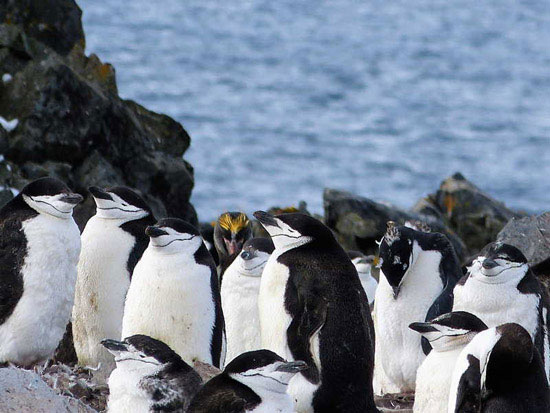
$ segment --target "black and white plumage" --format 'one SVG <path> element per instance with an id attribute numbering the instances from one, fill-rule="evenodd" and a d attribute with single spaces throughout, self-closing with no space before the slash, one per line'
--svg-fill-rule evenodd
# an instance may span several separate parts
<path id="1" fill-rule="evenodd" d="M 275 217 L 259 210 L 254 214 L 272 238 L 275 248 L 264 270 L 260 289 L 259 304 L 262 345 L 290 360 L 304 360 L 309 368 L 297 375 L 291 380 L 288 391 L 295 401 L 295 409 L 300 412 L 376 412 L 372 391 L 373 346 L 372 323 L 367 299 L 355 269 L 346 253 L 338 243 L 329 228 L 313 217 L 298 213 L 282 214 Z"/>
<path id="2" fill-rule="evenodd" d="M 213 235 L 215 248 L 217 252 L 219 260 L 218 272 L 221 282 L 225 271 L 239 254 L 245 241 L 253 237 L 252 227 L 247 215 L 241 212 L 226 212 L 221 215 L 216 222 Z"/>
<path id="3" fill-rule="evenodd" d="M 456 254 L 449 240 L 443 234 L 420 231 L 404 226 L 395 226 L 394 222 L 389 222 L 387 231 L 380 244 L 380 277 L 375 299 L 373 318 L 376 332 L 374 387 L 376 394 L 408 392 L 415 391 L 416 371 L 431 348 L 427 340 L 409 329 L 409 323 L 430 320 L 440 315 L 451 311 L 453 299 L 453 288 L 462 274 Z"/>
<path id="4" fill-rule="evenodd" d="M 412 323 L 409 327 L 423 336 L 430 342 L 432 349 L 418 369 L 416 379 L 414 411 L 420 413 L 439 413 L 447 410 L 450 387 L 455 364 L 462 350 L 475 336 L 479 332 L 487 329 L 486 325 L 475 315 L 465 312 L 452 312 L 437 317 L 429 322 L 420 322 Z"/>
<path id="5" fill-rule="evenodd" d="M 246 241 L 241 252 L 225 272 L 224 281 L 221 286 L 221 298 L 226 328 L 227 342 L 227 351 L 226 362 L 230 361 L 235 357 L 242 353 L 262 348 L 261 343 L 258 304 L 258 298 L 263 270 L 274 248 L 273 242 L 267 238 L 253 238 Z"/>
<path id="6" fill-rule="evenodd" d="M 225 354 L 225 344 L 224 321 L 221 305 L 219 285 L 215 265 L 197 229 L 188 223 L 176 218 L 165 218 L 145 230 L 151 241 L 134 270 L 133 278 L 127 294 L 122 325 L 122 336 L 126 337 L 136 334 L 145 334 L 164 342 L 180 355 L 187 363 L 192 364 L 197 360 L 218 367 L 223 366 Z"/>
<path id="7" fill-rule="evenodd" d="M 530 334 L 517 323 L 507 323 L 478 333 L 474 338 L 462 351 L 455 365 L 449 397 L 448 413 L 542 413 L 550 411 L 550 396 L 543 364 L 539 352 L 533 344 Z"/>
<path id="8" fill-rule="evenodd" d="M 22 365 L 29 365 L 43 361 L 52 356 L 65 331 L 72 309 L 77 271 L 76 267 L 80 250 L 80 233 L 72 215 L 74 207 L 83 199 L 81 195 L 72 193 L 66 185 L 57 179 L 47 177 L 39 179 L 29 184 L 0 210 L 0 362 L 11 362 Z"/>
<path id="9" fill-rule="evenodd" d="M 176 412 L 185 412 L 191 400 L 198 391 L 202 385 L 202 379 L 188 364 L 165 343 L 145 335 L 135 335 L 120 341 L 105 338 L 101 343 L 107 350 L 115 356 L 116 368 L 111 374 L 108 381 L 110 394 L 108 401 L 108 411 L 115 413 Z"/>
<path id="10" fill-rule="evenodd" d="M 82 246 L 79 262 L 72 324 L 75 349 L 80 365 L 97 366 L 101 362 L 101 367 L 96 374 L 106 377 L 114 367 L 113 357 L 98 343 L 105 337 L 121 337 L 122 321 L 124 309 L 124 302 L 134 268 L 149 243 L 149 238 L 145 233 L 146 227 L 155 223 L 155 219 L 150 208 L 138 194 L 126 187 L 114 187 L 106 190 L 96 187 L 89 188 L 96 204 L 96 214 L 89 219 L 81 236 Z"/>
<path id="11" fill-rule="evenodd" d="M 527 260 L 521 251 L 512 245 L 501 243 L 493 243 L 486 247 L 474 261 L 468 269 L 468 273 L 459 281 L 454 290 L 455 301 L 453 307 L 453 311 L 461 310 L 473 313 L 486 323 L 490 328 L 506 323 L 517 323 L 524 327 L 531 335 L 544 363 L 547 377 L 550 371 L 550 340 L 548 332 L 550 302 L 546 291 L 529 267 Z"/>
<path id="12" fill-rule="evenodd" d="M 373 256 L 368 256 L 358 251 L 348 251 L 348 255 L 356 269 L 360 280 L 369 302 L 369 305 L 373 306 L 376 290 L 378 283 L 373 276 L 371 271 L 374 264 L 375 266 L 376 258 Z"/>
<path id="13" fill-rule="evenodd" d="M 241 354 L 228 364 L 222 373 L 208 381 L 192 400 L 187 413 L 211 413 L 215 412 L 234 413 L 252 412 L 257 413 L 290 413 L 294 412 L 292 400 L 286 393 L 288 383 L 294 375 L 307 368 L 307 364 L 301 361 L 287 362 L 276 354 L 267 350 L 257 350 Z"/>

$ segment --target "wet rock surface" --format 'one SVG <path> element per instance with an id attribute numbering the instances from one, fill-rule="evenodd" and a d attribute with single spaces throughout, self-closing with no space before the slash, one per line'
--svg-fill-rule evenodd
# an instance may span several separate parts
<path id="1" fill-rule="evenodd" d="M 17 125 L 10 130 L 0 127 L 0 148 L 4 156 L 0 168 L 10 170 L 0 173 L 0 184 L 4 189 L 0 194 L 0 202 L 10 198 L 10 188 L 17 190 L 31 180 L 48 174 L 64 180 L 73 189 L 85 195 L 90 184 L 101 186 L 126 185 L 139 191 L 151 205 L 157 216 L 177 216 L 197 225 L 196 213 L 189 200 L 193 186 L 193 168 L 181 158 L 190 145 L 190 138 L 182 126 L 167 116 L 151 112 L 136 103 L 118 98 L 114 68 L 94 55 L 84 55 L 85 40 L 80 19 L 81 11 L 73 0 L 9 0 L 0 4 L 0 75 L 8 74 L 9 81 L 0 80 L 0 115 L 7 121 L 17 120 Z M 74 215 L 81 229 L 95 210 L 90 196 Z"/>

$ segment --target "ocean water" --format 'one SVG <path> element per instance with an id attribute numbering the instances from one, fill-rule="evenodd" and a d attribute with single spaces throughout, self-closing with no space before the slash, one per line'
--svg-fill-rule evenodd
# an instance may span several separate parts
<path id="1" fill-rule="evenodd" d="M 314 212 L 321 212 L 323 187 L 339 188 L 408 208 L 419 198 L 435 190 L 443 178 L 457 171 L 511 207 L 537 212 L 550 209 L 550 2 L 546 0 L 464 0 L 372 1 L 264 0 L 227 2 L 208 0 L 80 0 L 88 51 L 115 65 L 120 95 L 179 120 L 193 138 L 191 148 L 184 156 L 195 166 L 196 184 L 192 199 L 202 220 L 211 219 L 226 210 L 254 211 L 275 205 L 290 206 L 304 199 Z"/>

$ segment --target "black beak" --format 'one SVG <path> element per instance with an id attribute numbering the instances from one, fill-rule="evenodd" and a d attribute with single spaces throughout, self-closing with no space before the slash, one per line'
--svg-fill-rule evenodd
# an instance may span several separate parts
<path id="1" fill-rule="evenodd" d="M 255 211 L 253 215 L 264 227 L 268 226 L 272 226 L 279 227 L 279 226 L 276 219 L 271 215 L 266 212 L 262 211 Z"/>
<path id="2" fill-rule="evenodd" d="M 112 198 L 110 194 L 100 188 L 96 186 L 92 186 L 88 188 L 88 189 L 94 198 L 108 200 L 112 200 Z"/>
<path id="3" fill-rule="evenodd" d="M 164 230 L 157 226 L 148 226 L 145 231 L 146 235 L 147 235 L 152 238 L 155 238 L 164 235 L 168 235 L 168 233 Z"/>
<path id="4" fill-rule="evenodd" d="M 304 370 L 308 369 L 308 364 L 303 361 L 295 361 L 291 362 L 287 362 L 277 367 L 276 371 L 292 373 L 297 373 Z"/>
<path id="5" fill-rule="evenodd" d="M 83 197 L 79 194 L 75 193 L 69 193 L 62 196 L 61 199 L 63 202 L 75 205 L 78 204 L 83 201 Z"/>
<path id="6" fill-rule="evenodd" d="M 434 332 L 438 331 L 438 329 L 434 327 L 429 323 L 418 322 L 414 322 L 409 325 L 409 328 L 419 333 L 423 333 Z"/>
<path id="7" fill-rule="evenodd" d="M 497 262 L 490 258 L 485 258 L 482 264 L 483 268 L 487 269 L 491 269 L 496 267 L 500 265 Z"/>
<path id="8" fill-rule="evenodd" d="M 111 339 L 105 339 L 101 341 L 102 345 L 109 350 L 116 351 L 127 351 L 127 345 L 123 342 Z"/>
<path id="9" fill-rule="evenodd" d="M 394 287 L 392 285 L 393 295 L 394 299 L 398 299 L 397 298 L 399 294 L 401 286 L 400 288 L 400 286 Z"/>

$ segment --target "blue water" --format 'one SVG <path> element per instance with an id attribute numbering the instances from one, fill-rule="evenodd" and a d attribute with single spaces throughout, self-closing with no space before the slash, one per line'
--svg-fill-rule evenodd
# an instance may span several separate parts
<path id="1" fill-rule="evenodd" d="M 185 156 L 195 167 L 196 179 L 193 200 L 201 219 L 211 219 L 224 210 L 240 209 L 246 212 L 275 205 L 290 206 L 304 198 L 314 212 L 322 212 L 322 188 L 336 187 L 406 207 L 437 188 L 443 178 L 459 170 L 483 189 L 512 207 L 533 211 L 550 210 L 550 1 L 486 0 L 355 1 L 351 0 L 263 0 L 227 2 L 207 0 L 80 0 L 89 53 L 93 52 L 116 67 L 120 94 L 156 111 L 166 113 L 181 122 L 192 137 L 192 146 Z"/>

